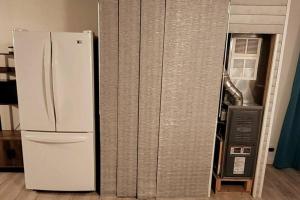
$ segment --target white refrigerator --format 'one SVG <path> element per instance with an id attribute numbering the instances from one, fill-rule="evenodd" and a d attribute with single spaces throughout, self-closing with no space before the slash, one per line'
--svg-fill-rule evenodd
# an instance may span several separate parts
<path id="1" fill-rule="evenodd" d="M 95 191 L 95 130 L 94 109 L 93 34 L 89 31 L 80 33 L 58 32 L 43 32 L 15 31 L 13 35 L 19 108 L 25 176 L 25 184 L 27 189 L 63 191 Z"/>

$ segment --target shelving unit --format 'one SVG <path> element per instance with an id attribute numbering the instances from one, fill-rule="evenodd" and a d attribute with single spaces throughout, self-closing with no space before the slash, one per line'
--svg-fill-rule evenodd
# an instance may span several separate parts
<path id="1" fill-rule="evenodd" d="M 0 53 L 0 56 L 4 56 L 5 58 L 5 66 L 0 66 L 0 74 L 6 74 L 6 78 L 4 79 L 0 79 L 0 89 L 1 93 L 0 98 L 0 105 L 17 105 L 18 101 L 17 102 L 17 97 L 16 80 L 11 80 L 10 77 L 11 75 L 15 75 L 15 69 L 14 67 L 10 67 L 8 61 L 9 58 L 13 58 L 14 54 L 11 50 L 10 52 L 4 53 Z M 13 47 L 8 47 L 11 48 Z M 1 132 L 1 128 L 0 130 Z"/>
<path id="2" fill-rule="evenodd" d="M 14 130 L 2 130 L 1 123 L 1 117 L 0 120 L 0 172 L 24 172 L 23 166 L 22 149 L 21 136 L 20 131 Z M 0 74 L 6 74 L 6 79 L 0 79 L 0 89 L 1 93 L 0 98 L 0 105 L 17 106 L 18 102 L 16 84 L 16 80 L 11 80 L 10 77 L 11 75 L 15 76 L 15 68 L 8 66 L 8 58 L 13 58 L 14 54 L 12 51 L 7 53 L 0 53 L 0 56 L 5 56 L 6 62 L 5 66 L 0 68 Z"/>

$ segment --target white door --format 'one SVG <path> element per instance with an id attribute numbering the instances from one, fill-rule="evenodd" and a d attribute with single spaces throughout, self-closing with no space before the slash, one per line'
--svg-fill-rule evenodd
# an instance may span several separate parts
<path id="1" fill-rule="evenodd" d="M 95 155 L 94 148 L 94 133 L 70 133 L 66 134 L 58 133 L 22 131 L 22 140 L 23 154 L 25 173 L 25 183 L 27 189 L 50 190 L 59 191 L 91 191 L 95 190 L 95 164 L 94 159 Z"/>
<path id="2" fill-rule="evenodd" d="M 53 80 L 54 97 L 56 118 L 56 127 L 57 131 L 70 132 L 89 132 L 94 131 L 94 109 L 93 74 L 93 56 L 92 35 L 90 32 L 78 33 L 71 33 L 55 32 L 51 33 L 52 47 L 52 58 Z"/>
<path id="3" fill-rule="evenodd" d="M 16 31 L 14 34 L 14 47 L 16 71 L 17 87 L 20 118 L 20 125 L 22 130 L 32 130 L 55 131 L 55 123 L 53 102 L 51 65 L 51 53 L 50 32 L 36 32 Z"/>

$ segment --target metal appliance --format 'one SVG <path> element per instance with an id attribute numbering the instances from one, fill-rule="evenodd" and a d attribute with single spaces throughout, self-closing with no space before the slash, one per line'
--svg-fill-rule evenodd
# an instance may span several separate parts
<path id="1" fill-rule="evenodd" d="M 230 40 L 230 46 L 228 54 L 228 58 L 227 68 L 224 72 L 223 77 L 223 83 L 224 91 L 222 94 L 221 107 L 218 122 L 214 161 L 214 173 L 221 178 L 253 178 L 254 176 L 259 145 L 262 119 L 263 113 L 263 107 L 261 103 L 262 98 L 258 94 L 256 84 L 262 82 L 258 80 L 264 77 L 258 74 L 260 71 L 260 60 L 265 58 L 260 57 L 263 38 L 258 35 L 248 34 L 232 34 Z"/>
<path id="2" fill-rule="evenodd" d="M 226 125 L 226 129 L 224 137 L 224 148 L 223 161 L 222 166 L 221 177 L 253 177 L 255 169 L 256 159 L 258 150 L 260 134 L 263 106 L 229 106 Z"/>

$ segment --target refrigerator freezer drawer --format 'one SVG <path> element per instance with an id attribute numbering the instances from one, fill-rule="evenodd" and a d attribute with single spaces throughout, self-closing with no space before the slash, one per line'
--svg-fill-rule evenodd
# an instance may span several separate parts
<path id="1" fill-rule="evenodd" d="M 94 148 L 94 133 L 58 133 L 38 132 L 22 131 L 22 137 L 23 155 L 25 171 L 25 182 L 27 190 L 28 189 L 64 191 L 95 191 L 95 164 L 94 160 L 95 155 Z"/>

